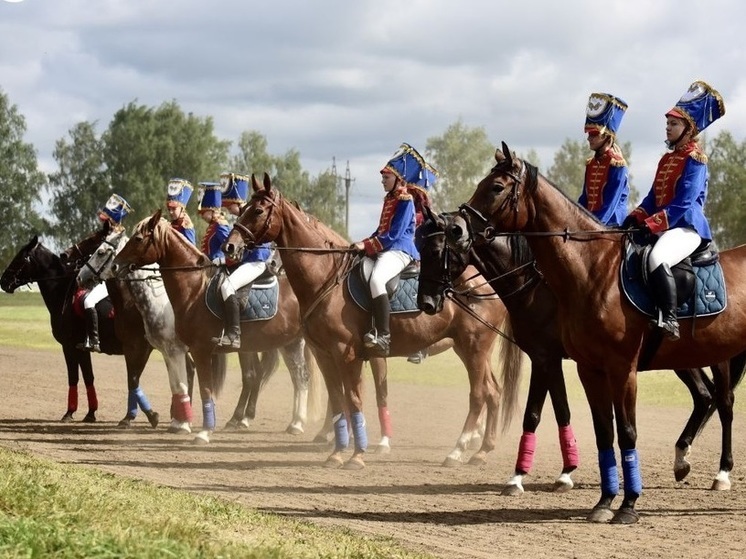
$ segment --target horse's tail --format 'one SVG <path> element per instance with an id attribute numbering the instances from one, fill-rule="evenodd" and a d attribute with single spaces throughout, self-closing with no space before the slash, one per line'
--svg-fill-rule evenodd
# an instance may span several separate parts
<path id="1" fill-rule="evenodd" d="M 212 387 L 215 399 L 219 396 L 224 386 L 227 373 L 227 353 L 214 353 L 211 358 L 212 372 Z"/>
<path id="2" fill-rule="evenodd" d="M 506 314 L 502 330 L 505 335 L 500 338 L 499 349 L 502 372 L 502 409 L 501 413 L 502 433 L 505 434 L 510 425 L 518 407 L 518 395 L 520 386 L 523 360 L 524 353 L 513 340 L 512 324 L 510 320 L 510 315 Z"/>
<path id="3" fill-rule="evenodd" d="M 314 422 L 322 419 L 326 411 L 323 400 L 323 379 L 315 358 L 308 342 L 305 342 L 304 349 L 304 356 L 307 369 L 309 376 L 308 411 L 307 410 L 309 422 Z"/>
<path id="4" fill-rule="evenodd" d="M 730 387 L 734 390 L 741 382 L 746 372 L 746 352 L 743 352 L 730 359 Z"/>
<path id="5" fill-rule="evenodd" d="M 273 349 L 271 350 L 257 353 L 255 357 L 258 371 L 261 379 L 260 388 L 263 388 L 270 378 L 272 377 L 279 367 L 280 361 L 280 353 L 279 349 Z"/>

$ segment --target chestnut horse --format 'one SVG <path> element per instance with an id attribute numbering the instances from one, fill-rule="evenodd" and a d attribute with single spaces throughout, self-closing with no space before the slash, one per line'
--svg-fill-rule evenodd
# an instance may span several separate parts
<path id="1" fill-rule="evenodd" d="M 205 303 L 205 295 L 208 284 L 216 269 L 208 257 L 192 244 L 166 221 L 159 211 L 137 224 L 132 236 L 113 260 L 114 273 L 123 279 L 134 268 L 157 263 L 163 277 L 164 285 L 174 310 L 176 331 L 180 339 L 187 345 L 194 360 L 198 378 L 203 412 L 203 428 L 195 438 L 194 443 L 209 443 L 210 435 L 214 430 L 216 418 L 211 363 L 215 344 L 210 340 L 222 331 L 222 320 L 213 315 Z M 279 276 L 279 296 L 277 313 L 267 320 L 242 322 L 241 352 L 248 353 L 268 351 L 299 343 L 302 337 L 298 302 L 285 276 Z M 305 360 L 297 366 L 306 367 Z"/>
<path id="2" fill-rule="evenodd" d="M 524 236 L 499 237 L 488 240 L 478 234 L 469 249 L 464 254 L 451 250 L 446 241 L 446 232 L 458 239 L 469 226 L 459 213 L 429 216 L 418 231 L 421 260 L 420 295 L 422 305 L 429 309 L 436 308 L 451 291 L 465 293 L 458 280 L 468 264 L 480 270 L 485 281 L 500 295 L 508 310 L 516 343 L 530 356 L 532 363 L 531 380 L 523 423 L 524 434 L 521 441 L 516 471 L 502 493 L 510 495 L 522 492 L 521 479 L 530 467 L 533 456 L 534 439 L 547 393 L 551 396 L 556 419 L 559 427 L 565 469 L 555 485 L 556 489 L 571 488 L 563 484 L 563 477 L 569 475 L 562 426 L 569 426 L 570 414 L 561 363 L 564 355 L 557 316 L 557 301 L 535 267 L 535 261 Z M 725 490 L 730 488 L 729 473 L 733 467 L 732 446 L 733 389 L 741 382 L 744 369 L 730 371 L 727 363 L 712 368 L 714 384 L 701 368 L 675 370 L 677 375 L 690 391 L 694 405 L 692 413 L 675 445 L 674 476 L 679 482 L 689 474 L 691 467 L 688 458 L 692 443 L 717 408 L 722 424 L 722 443 L 719 470 L 711 489 Z"/>
<path id="3" fill-rule="evenodd" d="M 681 369 L 703 367 L 731 360 L 746 350 L 743 333 L 746 327 L 746 285 L 740 280 L 746 275 L 746 245 L 721 252 L 720 259 L 728 289 L 729 303 L 723 312 L 715 316 L 704 316 L 682 320 L 681 339 L 677 341 L 663 340 L 655 352 L 648 351 L 651 334 L 647 318 L 628 302 L 620 287 L 620 272 L 624 244 L 623 231 L 606 227 L 539 174 L 535 166 L 514 157 L 505 143 L 496 153 L 496 164 L 480 183 L 462 211 L 472 223 L 489 224 L 493 231 L 525 234 L 544 279 L 557 298 L 558 316 L 563 344 L 569 356 L 577 362 L 578 373 L 590 405 L 595 429 L 601 475 L 601 496 L 588 517 L 588 521 L 630 524 L 640 520 L 635 506 L 643 488 L 637 449 L 636 406 L 638 362 L 644 350 L 653 355 L 646 359 L 648 369 Z M 611 506 L 618 490 L 618 477 L 614 447 L 614 422 L 622 458 L 624 496 L 620 508 L 612 513 Z"/>
<path id="4" fill-rule="evenodd" d="M 190 402 L 191 386 L 187 366 L 192 360 L 187 357 L 188 347 L 177 337 L 173 309 L 164 287 L 162 277 L 157 270 L 136 269 L 120 280 L 115 280 L 112 268 L 114 258 L 130 238 L 123 231 L 109 235 L 86 263 L 78 274 L 78 284 L 89 288 L 102 281 L 106 281 L 110 291 L 123 291 L 131 293 L 142 316 L 148 338 L 152 345 L 162 353 L 167 367 L 172 396 L 172 412 L 174 416 L 169 432 L 191 432 L 192 411 Z M 246 430 L 255 417 L 258 397 L 261 388 L 276 370 L 279 364 L 279 350 L 272 350 L 261 355 L 239 352 L 239 361 L 242 374 L 242 390 L 233 415 L 225 429 Z M 283 348 L 283 354 L 295 390 L 293 418 L 285 431 L 291 434 L 302 434 L 307 421 L 309 382 L 304 355 L 305 345 L 301 338 L 298 343 Z M 212 360 L 214 382 L 225 377 L 227 353 L 215 354 Z"/>
<path id="5" fill-rule="evenodd" d="M 299 299 L 307 341 L 313 345 L 316 358 L 324 376 L 334 417 L 335 447 L 325 463 L 326 467 L 364 468 L 367 434 L 362 408 L 362 366 L 366 355 L 361 338 L 370 326 L 370 315 L 359 308 L 341 284 L 350 271 L 355 259 L 348 241 L 324 224 L 284 198 L 278 190 L 273 188 L 266 173 L 262 187 L 252 175 L 253 196 L 236 222 L 225 246 L 228 254 L 237 254 L 246 245 L 274 241 L 283 252 L 282 260 L 288 277 Z M 514 408 L 519 374 L 505 377 L 502 389 L 496 384 L 490 361 L 497 334 L 456 305 L 448 304 L 438 315 L 430 316 L 417 312 L 391 315 L 391 356 L 407 356 L 444 338 L 452 338 L 455 351 L 467 368 L 471 388 L 469 412 L 462 433 L 473 433 L 485 403 L 487 407 L 487 427 L 481 448 L 475 456 L 481 463 L 495 444 L 501 394 L 504 402 L 503 418 L 509 417 Z M 505 307 L 494 297 L 469 302 L 478 308 L 478 312 L 493 324 L 500 324 L 505 316 Z M 343 453 L 349 443 L 347 415 L 351 421 L 355 447 L 352 457 L 344 464 Z"/>
<path id="6" fill-rule="evenodd" d="M 106 227 L 66 250 L 62 259 L 48 249 L 34 236 L 17 254 L 2 275 L 0 287 L 10 294 L 21 285 L 36 282 L 49 312 L 53 336 L 62 346 L 68 374 L 68 405 L 62 421 L 70 421 L 77 409 L 79 373 L 82 373 L 88 400 L 88 412 L 82 421 L 95 423 L 98 404 L 90 352 L 76 348 L 77 344 L 83 342 L 86 332 L 85 319 L 74 310 L 73 300 L 76 292 L 76 264 L 88 257 L 100 244 L 110 230 Z M 122 311 L 114 318 L 110 317 L 111 303 L 102 301 L 97 307 L 99 315 L 99 330 L 102 353 L 124 355 L 128 379 L 139 379 L 153 349 L 145 337 L 145 332 L 141 317 L 131 301 L 122 304 Z M 151 426 L 157 427 L 159 415 L 148 405 L 147 413 Z"/>

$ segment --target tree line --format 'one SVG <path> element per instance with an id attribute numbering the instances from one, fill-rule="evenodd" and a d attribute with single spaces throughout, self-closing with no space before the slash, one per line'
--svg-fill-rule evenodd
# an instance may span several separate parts
<path id="1" fill-rule="evenodd" d="M 314 176 L 302 168 L 299 151 L 292 149 L 281 155 L 270 154 L 266 137 L 260 131 L 245 130 L 235 143 L 216 137 L 212 118 L 185 113 L 174 99 L 154 108 L 132 101 L 116 112 L 102 133 L 97 132 L 97 122 L 83 121 L 73 126 L 63 138 L 56 140 L 53 155 L 58 169 L 48 175 L 40 171 L 34 146 L 24 141 L 27 126 L 23 116 L 0 88 L 0 218 L 5 226 L 0 229 L 0 265 L 4 267 L 33 233 L 46 236 L 57 246 L 68 247 L 98 228 L 97 211 L 113 191 L 125 197 L 135 210 L 127 221 L 134 224 L 164 205 L 168 180 L 177 177 L 188 180 L 196 187 L 199 181 L 217 180 L 223 170 L 244 174 L 267 172 L 280 190 L 307 211 L 345 235 L 345 195 L 331 169 Z M 440 177 L 431 194 L 436 210 L 452 210 L 469 198 L 479 180 L 485 176 L 492 163 L 495 148 L 483 127 L 467 127 L 460 119 L 438 136 L 427 139 L 423 155 L 440 171 Z M 725 130 L 705 145 L 710 159 L 710 189 L 706 210 L 719 246 L 723 249 L 746 241 L 746 225 L 741 218 L 742 192 L 746 186 L 746 142 L 739 142 Z M 588 152 L 586 141 L 567 139 L 556 152 L 551 167 L 543 170 L 534 149 L 520 155 L 538 167 L 553 182 L 574 200 L 579 196 Z M 44 216 L 39 212 L 43 194 L 48 194 L 49 210 Z M 197 195 L 193 195 L 187 210 L 196 217 Z M 628 141 L 621 147 L 631 165 L 632 147 Z M 638 201 L 639 193 L 632 181 L 631 203 Z M 195 218 L 199 237 L 206 226 Z"/>

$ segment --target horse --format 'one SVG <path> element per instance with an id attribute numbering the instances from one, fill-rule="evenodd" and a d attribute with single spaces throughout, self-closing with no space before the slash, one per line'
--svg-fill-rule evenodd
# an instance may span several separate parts
<path id="1" fill-rule="evenodd" d="M 524 438 L 533 439 L 541 417 L 541 413 L 547 394 L 551 396 L 558 427 L 569 426 L 570 413 L 561 365 L 565 353 L 560 336 L 556 299 L 535 267 L 535 261 L 524 236 L 496 237 L 487 241 L 480 237 L 462 253 L 450 249 L 446 237 L 446 232 L 458 238 L 469 226 L 459 213 L 435 215 L 431 213 L 418 231 L 421 256 L 420 290 L 421 308 L 427 312 L 436 310 L 450 291 L 463 292 L 461 286 L 455 283 L 468 264 L 474 266 L 482 275 L 485 282 L 495 289 L 507 307 L 515 341 L 531 359 L 532 365 L 530 385 L 523 423 L 523 434 L 515 473 L 503 491 L 504 495 L 522 494 L 522 478 L 531 466 L 534 444 L 529 444 L 529 453 Z M 728 397 L 743 377 L 737 374 L 729 375 L 722 366 L 713 366 L 714 384 L 702 368 L 680 369 L 675 371 L 690 392 L 694 405 L 692 413 L 675 445 L 674 476 L 677 482 L 686 478 L 691 468 L 688 458 L 694 440 L 717 408 L 722 419 L 732 417 L 732 398 Z M 731 422 L 722 420 L 723 432 L 719 472 L 712 483 L 712 489 L 725 490 L 730 488 L 729 474 L 733 465 L 731 438 Z M 569 475 L 565 446 L 562 446 L 565 468 L 555 484 L 555 490 L 570 489 L 573 483 L 564 484 L 563 479 Z M 560 434 L 561 446 L 564 439 Z"/>
<path id="2" fill-rule="evenodd" d="M 212 313 L 204 301 L 209 281 L 216 270 L 210 259 L 168 223 L 158 211 L 138 223 L 131 237 L 118 252 L 112 262 L 112 271 L 120 279 L 126 278 L 131 269 L 158 263 L 166 292 L 173 308 L 177 336 L 186 344 L 194 360 L 202 400 L 203 422 L 202 429 L 194 438 L 195 444 L 207 444 L 214 429 L 216 417 L 211 362 L 215 348 L 211 338 L 221 333 L 222 321 Z M 252 353 L 280 349 L 294 379 L 309 379 L 315 369 L 307 362 L 311 356 L 303 350 L 298 302 L 286 278 L 279 275 L 278 310 L 274 316 L 265 320 L 242 323 L 242 339 L 240 353 Z M 303 424 L 307 418 L 302 415 L 308 412 L 302 404 L 305 389 L 300 382 L 296 389 L 296 408 Z M 316 398 L 310 397 L 311 404 Z"/>
<path id="3" fill-rule="evenodd" d="M 682 319 L 681 340 L 661 340 L 657 332 L 649 329 L 649 319 L 628 302 L 620 285 L 620 269 L 623 258 L 626 232 L 603 225 L 539 173 L 536 167 L 514 156 L 503 141 L 502 150 L 495 151 L 496 164 L 478 184 L 469 201 L 460 207 L 471 226 L 486 226 L 484 236 L 524 234 L 544 279 L 556 297 L 562 343 L 569 356 L 576 361 L 579 375 L 591 408 L 601 471 L 601 497 L 587 517 L 588 521 L 632 524 L 640 521 L 635 505 L 643 489 L 637 450 L 636 405 L 637 370 L 683 369 L 709 366 L 714 363 L 730 362 L 730 368 L 736 370 L 741 364 L 745 347 L 743 332 L 746 327 L 746 286 L 740 281 L 746 272 L 746 245 L 720 252 L 720 261 L 729 293 L 729 304 L 719 315 Z M 619 485 L 614 448 L 614 429 L 615 423 L 622 460 L 624 495 L 618 511 L 610 509 Z M 460 240 L 453 235 L 455 242 L 467 243 L 469 235 L 462 232 Z M 733 394 L 731 389 L 723 397 L 732 402 Z M 732 423 L 732 417 L 721 416 L 721 421 Z"/>
<path id="4" fill-rule="evenodd" d="M 62 347 L 68 373 L 68 404 L 61 421 L 70 421 L 77 410 L 79 373 L 82 373 L 88 399 L 88 411 L 82 422 L 95 422 L 98 403 L 90 352 L 75 347 L 84 340 L 86 330 L 84 317 L 75 310 L 74 298 L 76 294 L 76 263 L 88 257 L 98 247 L 109 231 L 108 227 L 104 227 L 64 252 L 62 258 L 49 250 L 34 236 L 19 251 L 8 266 L 0 279 L 0 288 L 11 294 L 19 287 L 26 284 L 36 282 L 49 312 L 53 336 Z M 153 348 L 146 339 L 142 320 L 136 308 L 129 302 L 121 302 L 123 311 L 111 318 L 111 305 L 108 301 L 99 303 L 97 310 L 99 314 L 99 330 L 102 352 L 125 356 L 128 379 L 139 378 Z M 151 426 L 155 428 L 159 421 L 159 414 L 148 405 L 146 413 Z"/>
<path id="5" fill-rule="evenodd" d="M 235 223 L 224 248 L 228 254 L 238 254 L 246 246 L 272 241 L 282 250 L 284 269 L 299 300 L 306 339 L 311 344 L 325 380 L 334 419 L 335 447 L 324 463 L 325 467 L 357 470 L 365 467 L 364 454 L 367 448 L 367 431 L 362 410 L 362 365 L 367 356 L 361 339 L 371 323 L 369 314 L 358 307 L 347 290 L 339 286 L 352 269 L 355 259 L 347 241 L 339 234 L 283 197 L 273 186 L 266 172 L 261 186 L 254 175 L 251 180 L 254 193 Z M 502 396 L 503 417 L 509 417 L 515 406 L 517 378 L 504 378 L 500 388 L 491 370 L 491 355 L 498 335 L 452 303 L 436 316 L 429 316 L 419 312 L 391 314 L 391 356 L 407 356 L 444 338 L 452 338 L 455 351 L 467 368 L 470 385 L 469 412 L 456 448 L 462 451 L 475 430 L 483 407 L 487 405 L 487 426 L 482 446 L 469 462 L 484 463 L 486 455 L 495 446 L 500 400 Z M 505 307 L 494 297 L 473 301 L 481 315 L 497 325 L 505 318 Z M 349 443 L 348 414 L 354 438 L 354 452 L 346 463 L 342 456 Z M 504 360 L 509 355 L 501 351 Z"/>

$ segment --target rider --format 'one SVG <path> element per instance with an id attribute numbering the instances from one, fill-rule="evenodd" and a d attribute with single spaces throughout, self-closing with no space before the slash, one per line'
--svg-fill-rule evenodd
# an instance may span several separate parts
<path id="1" fill-rule="evenodd" d="M 409 192 L 408 187 L 420 173 L 423 161 L 415 155 L 416 151 L 407 144 L 403 144 L 381 171 L 383 188 L 386 192 L 378 228 L 370 237 L 353 244 L 352 248 L 365 254 L 362 265 L 369 282 L 372 300 L 373 320 L 373 329 L 364 335 L 363 343 L 375 356 L 384 357 L 388 356 L 390 347 L 390 335 L 389 324 L 390 304 L 385 284 L 398 274 L 414 260 L 419 260 L 419 253 L 414 243 L 414 237 L 416 222 L 416 213 L 413 195 Z"/>
<path id="2" fill-rule="evenodd" d="M 620 148 L 616 142 L 616 135 L 627 107 L 624 101 L 608 93 L 594 93 L 590 96 L 586 112 L 585 130 L 589 147 L 595 154 L 587 160 L 583 188 L 578 203 L 587 209 L 603 223 L 613 227 L 619 227 L 627 214 L 627 200 L 629 192 L 629 176 L 627 164 Z"/>
<path id="3" fill-rule="evenodd" d="M 189 181 L 178 178 L 171 178 L 167 187 L 167 193 L 166 206 L 171 219 L 171 226 L 184 235 L 192 244 L 196 245 L 196 235 L 193 223 L 186 211 L 186 206 L 190 198 L 193 191 L 193 187 Z"/>
<path id="4" fill-rule="evenodd" d="M 690 255 L 705 242 L 712 241 L 712 232 L 703 211 L 703 207 L 707 197 L 708 179 L 707 157 L 697 141 L 697 136 L 725 113 L 724 101 L 719 93 L 704 81 L 695 81 L 672 109 L 666 113 L 666 144 L 671 151 L 663 155 L 659 163 L 651 190 L 636 209 L 625 220 L 624 227 L 636 226 L 657 237 L 648 260 L 649 280 L 651 284 L 653 296 L 662 315 L 654 324 L 663 330 L 665 335 L 672 340 L 679 339 L 679 326 L 676 315 L 677 303 L 676 287 L 671 268 Z"/>
<path id="5" fill-rule="evenodd" d="M 225 256 L 222 249 L 222 245 L 227 239 L 231 229 L 221 209 L 222 195 L 220 182 L 200 182 L 198 213 L 203 220 L 208 224 L 201 245 L 201 250 L 217 265 L 225 265 Z"/>
<path id="6" fill-rule="evenodd" d="M 101 352 L 99 340 L 98 321 L 98 315 L 96 309 L 96 304 L 108 296 L 108 291 L 105 282 L 99 283 L 84 296 L 83 303 L 87 334 L 84 342 L 76 345 L 77 349 L 96 352 Z M 103 208 L 98 211 L 98 218 L 103 223 L 108 222 L 113 233 L 124 231 L 122 221 L 132 209 L 124 198 L 116 194 L 112 194 Z"/>
<path id="7" fill-rule="evenodd" d="M 244 251 L 241 262 L 236 266 L 229 269 L 229 274 L 224 279 L 220 287 L 225 313 L 224 328 L 222 336 L 212 338 L 212 342 L 223 348 L 239 349 L 241 342 L 240 313 L 239 303 L 236 294 L 239 289 L 251 283 L 258 277 L 267 270 L 267 261 L 271 258 L 272 252 L 270 243 L 265 243 Z M 233 173 L 221 173 L 222 205 L 234 216 L 240 215 L 242 206 L 248 201 L 249 185 L 249 177 Z"/>

